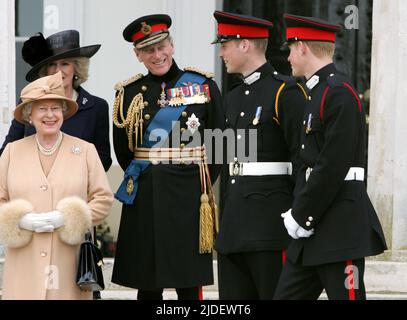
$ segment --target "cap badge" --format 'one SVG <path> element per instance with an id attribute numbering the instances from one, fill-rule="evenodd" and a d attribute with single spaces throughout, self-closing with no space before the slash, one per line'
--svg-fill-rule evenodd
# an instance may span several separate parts
<path id="1" fill-rule="evenodd" d="M 145 23 L 147 22 L 142 22 L 141 25 L 141 31 L 145 36 L 146 34 L 146 36 L 151 34 L 152 30 L 151 26 L 147 24 Z"/>

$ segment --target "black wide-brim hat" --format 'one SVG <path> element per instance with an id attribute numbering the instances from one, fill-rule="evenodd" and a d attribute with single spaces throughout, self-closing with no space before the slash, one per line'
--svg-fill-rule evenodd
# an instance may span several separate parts
<path id="1" fill-rule="evenodd" d="M 39 76 L 38 71 L 44 66 L 53 61 L 70 58 L 85 57 L 90 58 L 100 49 L 101 45 L 99 44 L 80 47 L 79 32 L 75 30 L 66 30 L 54 34 L 45 39 L 41 33 L 38 33 L 27 40 L 24 44 L 22 50 L 22 54 L 24 61 L 31 65 L 32 67 L 26 75 L 26 80 L 30 82 L 36 80 Z"/>
<path id="2" fill-rule="evenodd" d="M 156 14 L 154 15 L 149 15 L 141 17 L 130 23 L 123 31 L 123 36 L 126 41 L 133 43 L 136 49 L 141 49 L 158 43 L 166 39 L 169 35 L 169 29 L 172 23 L 170 16 L 163 14 Z"/>

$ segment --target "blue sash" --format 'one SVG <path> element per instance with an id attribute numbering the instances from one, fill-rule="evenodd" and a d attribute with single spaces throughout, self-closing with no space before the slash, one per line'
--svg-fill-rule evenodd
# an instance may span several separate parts
<path id="1" fill-rule="evenodd" d="M 143 137 L 143 142 L 142 144 L 144 148 L 151 148 L 159 142 L 167 140 L 182 112 L 186 109 L 186 105 L 182 105 L 178 107 L 169 107 L 161 108 L 152 120 L 147 128 Z M 142 172 L 150 166 L 152 162 L 145 160 L 132 160 L 124 174 L 124 179 L 115 195 L 116 199 L 125 204 L 133 204 L 135 198 L 137 193 L 138 185 L 138 179 Z M 195 83 L 200 85 L 207 81 L 205 77 L 195 73 L 185 72 L 176 83 L 174 87 L 179 87 L 183 85 L 183 83 Z M 127 187 L 130 177 L 133 181 L 133 190 L 130 195 L 127 191 Z M 160 135 L 161 139 L 153 134 L 151 133 L 160 128 L 160 133 L 164 133 L 164 135 Z"/>

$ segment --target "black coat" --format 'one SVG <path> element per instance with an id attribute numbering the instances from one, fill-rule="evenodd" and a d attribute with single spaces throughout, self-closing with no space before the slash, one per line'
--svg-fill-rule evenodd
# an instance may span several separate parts
<path id="1" fill-rule="evenodd" d="M 386 248 L 385 240 L 382 229 L 375 211 L 370 201 L 363 181 L 343 181 L 350 167 L 365 167 L 366 129 L 365 113 L 355 91 L 346 77 L 338 73 L 334 65 L 330 64 L 320 70 L 316 74 L 319 78 L 319 83 L 309 93 L 310 99 L 307 103 L 304 117 L 300 155 L 302 166 L 298 176 L 292 213 L 295 220 L 304 228 L 308 230 L 314 228 L 315 234 L 307 239 L 294 240 L 290 245 L 287 255 L 292 261 L 300 262 L 302 252 L 302 265 L 315 265 L 361 258 L 382 253 Z M 308 167 L 314 168 L 307 182 L 305 178 L 305 172 Z M 321 102 L 325 94 L 325 103 Z"/>
<path id="2" fill-rule="evenodd" d="M 104 167 L 105 171 L 109 169 L 112 163 L 109 138 L 109 107 L 105 100 L 91 94 L 81 87 L 77 88 L 78 94 L 77 102 L 79 107 L 77 113 L 68 119 L 64 121 L 60 130 L 68 134 L 82 139 L 94 144 Z M 35 133 L 35 127 L 22 124 L 14 119 L 0 151 L 0 155 L 8 143 L 18 140 Z"/>
<path id="3" fill-rule="evenodd" d="M 212 254 L 199 254 L 199 211 L 201 191 L 199 169 L 198 165 L 157 164 L 149 166 L 139 177 L 137 195 L 132 205 L 123 205 L 112 281 L 125 286 L 142 289 L 194 287 L 213 283 Z M 148 105 L 144 110 L 144 128 L 148 127 L 155 115 L 160 109 L 157 102 L 162 91 L 161 84 L 166 83 L 166 89 L 172 88 L 184 72 L 174 63 L 166 75 L 159 77 L 149 74 L 136 81 L 126 85 L 124 93 L 124 116 L 134 96 L 141 92 Z M 186 116 L 179 117 L 181 128 L 187 128 L 186 122 L 193 113 L 200 119 L 199 134 L 203 135 L 204 128 L 217 129 L 223 129 L 224 120 L 219 89 L 214 81 L 206 79 L 205 83 L 210 87 L 211 103 L 188 105 L 185 110 Z M 125 129 L 119 129 L 114 125 L 113 132 L 114 149 L 121 168 L 125 171 L 134 157 L 128 146 L 128 140 Z M 218 176 L 219 168 L 211 165 L 212 182 Z M 171 136 L 169 142 L 173 146 Z M 200 140 L 196 145 L 201 145 Z"/>
<path id="4" fill-rule="evenodd" d="M 236 149 L 240 143 L 247 154 L 249 149 L 256 147 L 249 144 L 249 130 L 255 130 L 257 133 L 257 162 L 293 162 L 295 175 L 296 161 L 299 145 L 299 137 L 305 100 L 305 93 L 293 78 L 278 74 L 268 62 L 256 71 L 261 73 L 260 79 L 250 85 L 243 83 L 236 87 L 227 94 L 225 101 L 225 109 L 227 121 L 227 126 L 235 132 Z M 264 176 L 233 176 L 228 178 L 223 210 L 221 216 L 220 231 L 216 243 L 216 249 L 222 254 L 250 251 L 279 250 L 286 248 L 289 242 L 289 237 L 284 226 L 281 214 L 289 209 L 292 203 L 294 182 L 293 177 L 288 175 L 266 175 Z M 253 121 L 258 106 L 263 106 L 259 124 L 254 126 Z M 277 97 L 279 90 L 285 83 L 285 86 Z M 243 142 L 243 133 L 240 129 L 244 130 L 245 139 Z M 276 102 L 278 98 L 278 106 L 276 110 Z"/>

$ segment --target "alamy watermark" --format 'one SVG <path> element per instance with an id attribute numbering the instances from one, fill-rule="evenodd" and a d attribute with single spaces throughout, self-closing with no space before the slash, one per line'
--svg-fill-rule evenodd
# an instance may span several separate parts
<path id="1" fill-rule="evenodd" d="M 349 5 L 345 7 L 345 11 L 344 12 L 347 16 L 344 23 L 345 28 L 349 30 L 353 30 L 351 29 L 358 30 L 359 28 L 359 9 L 357 6 L 353 5 Z"/>

